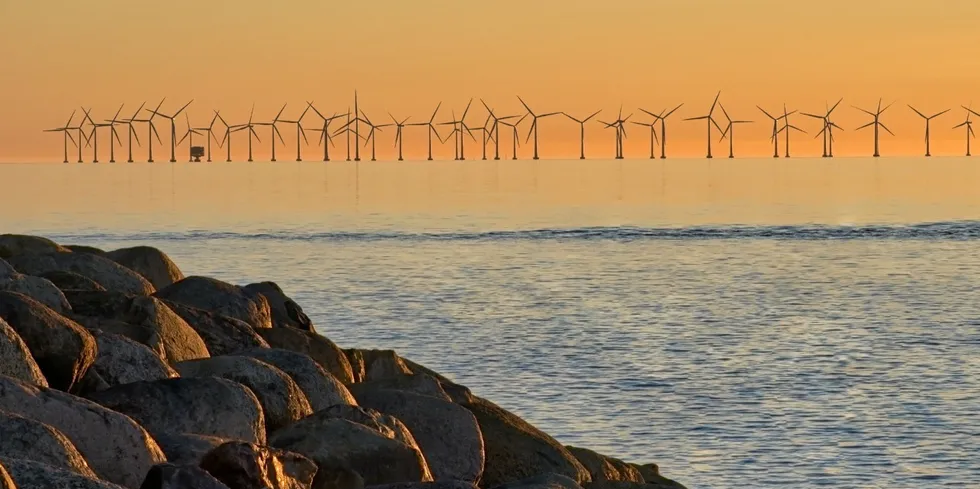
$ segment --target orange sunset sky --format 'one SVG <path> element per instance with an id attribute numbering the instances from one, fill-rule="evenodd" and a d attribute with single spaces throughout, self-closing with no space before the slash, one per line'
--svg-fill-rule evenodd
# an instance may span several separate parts
<path id="1" fill-rule="evenodd" d="M 956 108 L 933 123 L 933 153 L 963 155 L 964 133 L 950 129 L 966 117 L 960 105 L 980 100 L 980 0 L 617 0 L 497 0 L 486 2 L 451 0 L 386 0 L 339 2 L 333 0 L 135 1 L 0 0 L 0 162 L 61 161 L 61 137 L 41 130 L 62 125 L 73 109 L 85 105 L 97 120 L 111 117 L 122 102 L 124 115 L 144 101 L 154 105 L 165 95 L 167 112 L 193 98 L 189 111 L 193 125 L 206 125 L 215 107 L 232 123 L 244 122 L 254 101 L 257 120 L 269 119 L 287 102 L 286 118 L 296 117 L 308 99 L 324 112 L 346 111 L 356 87 L 364 109 L 374 121 L 388 121 L 387 112 L 421 121 L 442 101 L 441 121 L 476 97 L 468 123 L 477 127 L 486 118 L 479 97 L 505 113 L 519 113 L 518 93 L 538 111 L 567 111 L 580 116 L 602 108 L 600 119 L 614 116 L 621 104 L 640 121 L 639 106 L 656 112 L 684 101 L 685 105 L 667 127 L 672 157 L 699 157 L 704 155 L 704 126 L 680 119 L 705 113 L 718 89 L 730 114 L 759 123 L 740 127 L 736 146 L 739 156 L 770 155 L 770 128 L 754 105 L 815 111 L 843 96 L 835 121 L 846 129 L 834 148 L 839 155 L 870 155 L 871 131 L 853 132 L 867 119 L 850 104 L 872 108 L 880 97 L 896 104 L 882 119 L 898 136 L 882 136 L 883 155 L 921 154 L 923 123 L 905 104 L 909 103 L 929 112 Z M 541 122 L 541 155 L 545 158 L 578 156 L 578 126 L 558 117 Z M 792 120 L 811 134 L 794 136 L 793 147 L 796 156 L 820 156 L 819 122 L 798 116 Z M 591 157 L 613 156 L 613 132 L 596 124 L 588 127 L 587 150 Z M 641 158 L 649 151 L 648 132 L 630 126 L 626 156 Z M 425 129 L 406 129 L 406 157 L 424 157 Z M 387 129 L 378 139 L 379 158 L 393 158 L 393 129 Z M 268 128 L 263 128 L 256 158 L 268 158 Z M 281 160 L 295 149 L 295 132 L 282 128 L 287 146 Z M 320 154 L 313 136 L 304 156 L 310 161 Z M 141 127 L 137 160 L 145 160 L 145 128 Z M 452 158 L 452 143 L 436 148 L 437 158 Z M 244 138 L 235 140 L 236 159 L 245 159 Z M 108 159 L 107 139 L 100 139 L 100 159 Z M 169 127 L 158 125 L 166 146 Z M 530 145 L 523 146 L 521 155 L 530 157 Z"/>

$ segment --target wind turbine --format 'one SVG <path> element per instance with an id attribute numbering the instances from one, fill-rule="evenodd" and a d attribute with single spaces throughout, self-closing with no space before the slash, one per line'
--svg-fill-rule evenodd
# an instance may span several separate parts
<path id="1" fill-rule="evenodd" d="M 186 132 L 178 142 L 177 145 L 179 146 L 186 138 L 190 137 L 189 144 L 189 162 L 193 162 L 193 157 L 192 153 L 193 149 L 193 135 L 203 135 L 195 129 L 191 127 L 188 114 L 185 112 L 185 117 L 187 128 Z"/>
<path id="2" fill-rule="evenodd" d="M 98 163 L 98 129 L 104 127 L 110 127 L 110 145 L 113 149 L 113 136 L 118 140 L 118 133 L 115 131 L 114 124 L 107 123 L 97 124 L 91 118 L 87 111 L 85 117 L 86 117 L 92 127 L 90 139 L 93 139 L 93 163 Z M 114 153 L 110 158 L 111 162 L 114 162 Z M 116 117 L 118 117 L 118 113 L 117 111 Z"/>
<path id="3" fill-rule="evenodd" d="M 121 123 L 122 121 L 118 119 L 118 118 L 124 105 L 123 103 L 117 111 L 111 120 L 105 120 L 106 126 L 110 127 L 111 131 L 110 140 L 110 163 L 115 163 L 114 154 L 114 149 L 113 136 L 121 145 L 121 141 L 115 128 L 115 125 Z"/>
<path id="4" fill-rule="evenodd" d="M 668 112 L 664 109 L 661 113 L 656 115 L 644 110 L 647 114 L 652 116 L 659 120 L 661 125 L 661 134 L 660 138 L 661 150 L 661 159 L 666 159 L 666 155 L 665 150 L 667 145 L 666 126 L 666 119 L 684 105 L 683 102 Z"/>
<path id="5" fill-rule="evenodd" d="M 615 135 L 616 151 L 615 159 L 623 159 L 623 141 L 626 137 L 625 123 L 632 117 L 632 113 L 624 119 L 622 116 L 622 107 L 620 107 L 617 120 L 610 122 L 598 121 L 606 126 L 606 128 L 614 128 L 616 133 Z"/>
<path id="6" fill-rule="evenodd" d="M 818 115 L 810 113 L 802 113 L 802 115 L 813 118 L 822 120 L 822 127 L 815 137 L 823 136 L 823 150 L 822 157 L 833 157 L 833 134 L 832 132 L 834 127 L 840 128 L 830 120 L 830 116 L 842 101 L 844 99 L 840 99 L 833 107 L 829 107 L 829 104 L 825 115 Z"/>
<path id="7" fill-rule="evenodd" d="M 764 113 L 767 117 L 771 119 L 773 123 L 771 135 L 771 138 L 770 138 L 774 145 L 774 149 L 773 158 L 779 158 L 778 146 L 778 135 L 780 131 L 778 125 L 779 120 L 783 117 L 775 117 L 769 113 L 769 112 L 757 105 L 757 108 Z"/>
<path id="8" fill-rule="evenodd" d="M 893 104 L 890 104 L 883 109 L 881 107 L 882 100 L 880 98 L 879 100 L 876 112 L 872 112 L 855 106 L 851 106 L 873 117 L 872 121 L 856 129 L 859 130 L 870 126 L 874 126 L 874 152 L 873 157 L 879 157 L 879 127 L 885 129 L 889 134 L 894 135 L 884 124 L 880 122 L 880 116 Z"/>
<path id="9" fill-rule="evenodd" d="M 640 126 L 648 127 L 650 130 L 650 159 L 655 159 L 655 142 L 659 142 L 656 133 L 656 124 L 657 120 L 656 119 L 652 122 L 643 122 L 631 121 L 631 123 Z M 650 113 L 644 110 L 645 113 Z"/>
<path id="10" fill-rule="evenodd" d="M 500 119 L 500 123 L 512 129 L 512 143 L 513 155 L 512 159 L 517 161 L 517 148 L 520 146 L 519 141 L 518 127 L 521 122 L 528 116 L 525 114 L 516 122 L 512 123 L 507 121 L 502 118 Z"/>
<path id="11" fill-rule="evenodd" d="M 219 147 L 223 146 L 224 142 L 227 141 L 227 157 L 226 162 L 231 162 L 231 134 L 236 130 L 238 126 L 232 126 L 228 124 L 220 114 L 220 113 L 216 111 L 216 116 L 226 128 L 225 133 L 223 139 L 219 143 Z"/>
<path id="12" fill-rule="evenodd" d="M 82 154 L 82 147 L 81 143 L 84 138 L 87 147 L 89 141 L 89 137 L 84 131 L 84 125 L 86 120 L 91 120 L 90 115 L 90 109 L 86 109 L 82 106 L 83 114 L 84 114 L 77 127 L 72 128 L 78 131 L 78 137 L 76 145 L 78 152 L 78 159 L 77 163 L 83 163 Z"/>
<path id="13" fill-rule="evenodd" d="M 789 121 L 789 116 L 797 112 L 796 110 L 788 112 L 784 103 L 784 113 L 782 117 L 784 125 L 779 132 L 785 131 L 785 157 L 790 159 L 790 134 L 791 130 L 796 130 L 803 133 L 807 133 L 805 131 L 793 125 Z"/>
<path id="14" fill-rule="evenodd" d="M 64 154 L 64 159 L 63 163 L 68 164 L 68 141 L 71 140 L 73 145 L 78 145 L 72 135 L 71 137 L 70 131 L 76 128 L 70 126 L 76 112 L 74 109 L 68 120 L 63 127 L 44 130 L 44 132 L 63 132 Z"/>
<path id="15" fill-rule="evenodd" d="M 393 122 L 392 124 L 386 124 L 385 127 L 390 126 L 395 126 L 396 128 L 395 144 L 398 149 L 398 161 L 403 161 L 403 129 L 410 118 L 410 116 L 406 118 L 400 122 L 394 118 L 395 117 L 389 113 L 389 115 Z"/>
<path id="16" fill-rule="evenodd" d="M 296 162 L 302 162 L 301 152 L 300 137 L 308 144 L 308 141 L 305 134 L 305 129 L 301 126 L 301 122 L 309 110 L 312 106 L 312 102 L 307 102 L 307 106 L 297 120 L 282 120 L 278 122 L 296 125 L 296 135 L 297 155 Z"/>
<path id="17" fill-rule="evenodd" d="M 462 117 L 457 121 L 454 110 L 452 113 L 453 120 L 442 123 L 439 125 L 450 125 L 454 128 L 447 138 L 450 136 L 455 136 L 455 160 L 461 161 L 465 161 L 465 139 L 464 130 L 475 142 L 475 139 L 470 128 L 465 123 L 465 118 L 471 106 L 472 98 L 464 110 Z"/>
<path id="18" fill-rule="evenodd" d="M 441 102 L 440 101 L 427 123 L 423 122 L 408 124 L 408 126 L 428 126 L 428 160 L 433 161 L 432 152 L 432 136 L 434 133 L 441 142 L 442 139 L 435 127 L 434 120 L 441 106 Z"/>
<path id="19" fill-rule="evenodd" d="M 574 117 L 567 113 L 563 112 L 565 116 L 580 125 L 580 159 L 582 160 L 586 159 L 584 150 L 585 124 L 586 123 L 601 112 L 600 110 L 593 113 L 587 117 L 580 120 Z"/>
<path id="20" fill-rule="evenodd" d="M 287 105 L 285 103 L 274 119 L 270 122 L 265 122 L 257 123 L 254 125 L 265 126 L 270 126 L 271 137 L 272 143 L 271 162 L 276 162 L 276 152 L 275 137 L 278 136 L 281 142 L 285 144 L 277 125 L 280 121 L 279 118 Z"/>
<path id="21" fill-rule="evenodd" d="M 734 159 L 734 126 L 737 124 L 744 124 L 751 123 L 754 121 L 746 120 L 732 120 L 722 104 L 719 105 L 728 123 L 725 130 L 722 135 L 720 141 L 725 139 L 727 135 L 729 142 L 729 158 Z"/>
<path id="22" fill-rule="evenodd" d="M 166 99 L 165 96 L 154 110 L 145 109 L 151 113 L 149 117 L 145 119 L 136 119 L 137 114 L 134 114 L 133 118 L 130 119 L 131 122 L 144 122 L 148 124 L 148 163 L 153 163 L 152 139 L 155 134 L 159 144 L 163 145 L 158 133 L 153 122 L 153 118 L 156 117 L 157 113 Z"/>
<path id="23" fill-rule="evenodd" d="M 167 115 L 159 112 L 159 107 L 155 110 L 151 111 L 154 115 L 158 115 L 162 117 L 170 119 L 171 125 L 171 157 L 170 162 L 175 164 L 176 160 L 175 158 L 176 140 L 176 133 L 175 118 L 189 106 L 193 101 L 193 99 L 172 115 Z"/>
<path id="24" fill-rule="evenodd" d="M 486 149 L 487 140 L 489 134 L 490 140 L 493 140 L 493 135 L 487 127 L 491 119 L 489 114 L 483 126 L 473 129 L 480 132 L 481 132 L 482 152 L 482 160 L 487 160 Z"/>
<path id="25" fill-rule="evenodd" d="M 361 115 L 363 118 L 363 122 L 369 126 L 370 130 L 368 136 L 364 138 L 365 147 L 370 140 L 371 146 L 371 161 L 376 161 L 375 155 L 376 139 L 375 134 L 377 130 L 381 130 L 381 126 L 375 126 L 366 115 L 362 110 Z"/>
<path id="26" fill-rule="evenodd" d="M 909 108 L 925 120 L 925 144 L 926 148 L 925 157 L 931 157 L 930 138 L 930 124 L 931 120 L 948 112 L 951 109 L 947 109 L 937 113 L 930 116 L 927 116 L 909 104 L 907 104 Z"/>
<path id="27" fill-rule="evenodd" d="M 684 120 L 688 121 L 701 120 L 706 120 L 707 130 L 707 158 L 709 159 L 713 158 L 711 150 L 711 128 L 713 124 L 720 132 L 722 130 L 712 116 L 721 94 L 720 90 L 715 98 L 707 115 L 698 117 L 688 118 Z"/>
<path id="28" fill-rule="evenodd" d="M 217 140 L 213 133 L 213 127 L 215 123 L 219 117 L 219 111 L 215 110 L 214 112 L 214 116 L 208 127 L 194 128 L 199 131 L 205 131 L 207 134 L 208 143 L 207 148 L 207 162 L 211 162 L 211 143 L 212 139 Z"/>
<path id="29" fill-rule="evenodd" d="M 245 124 L 233 126 L 230 128 L 232 133 L 241 130 L 247 130 L 248 136 L 248 162 L 253 162 L 253 152 L 252 137 L 254 136 L 258 142 L 262 142 L 254 128 L 255 124 L 252 123 L 254 112 L 254 103 L 249 116 L 248 122 Z M 230 137 L 230 133 L 227 134 L 229 147 L 228 146 L 229 156 L 229 162 L 230 160 L 231 142 Z"/>
<path id="30" fill-rule="evenodd" d="M 966 127 L 966 156 L 968 157 L 972 156 L 971 153 L 971 137 L 976 137 L 972 128 L 972 122 L 970 118 L 971 114 L 980 117 L 980 114 L 968 107 L 962 106 L 967 112 L 967 116 L 966 121 L 952 128 L 955 129 L 962 127 Z"/>
<path id="31" fill-rule="evenodd" d="M 518 117 L 516 115 L 500 117 L 498 117 L 482 98 L 481 102 L 488 112 L 489 116 L 493 121 L 493 123 L 490 132 L 490 137 L 495 143 L 495 153 L 494 160 L 499 160 L 500 139 L 499 128 L 500 122 Z"/>
<path id="32" fill-rule="evenodd" d="M 137 145 L 140 145 L 137 132 L 134 123 L 141 120 L 135 119 L 142 111 L 145 105 L 144 101 L 131 118 L 125 119 L 123 122 L 127 123 L 128 143 L 128 163 L 133 163 L 132 148 L 133 137 L 136 136 Z"/>
<path id="33" fill-rule="evenodd" d="M 332 137 L 329 130 L 329 125 L 335 120 L 341 117 L 349 117 L 349 114 L 339 115 L 335 113 L 329 118 L 322 115 L 311 102 L 310 106 L 319 118 L 320 117 L 323 121 L 323 126 L 319 131 L 321 134 L 318 144 L 322 144 L 324 147 L 324 154 L 323 161 L 328 162 L 330 161 L 329 150 L 329 146 L 334 145 Z"/>
<path id="34" fill-rule="evenodd" d="M 562 113 L 560 112 L 545 113 L 540 115 L 535 114 L 525 102 L 519 96 L 517 97 L 528 113 L 532 118 L 532 122 L 528 134 L 526 142 L 530 140 L 533 133 L 534 139 L 534 152 L 533 159 L 538 161 L 538 119 L 552 116 Z"/>

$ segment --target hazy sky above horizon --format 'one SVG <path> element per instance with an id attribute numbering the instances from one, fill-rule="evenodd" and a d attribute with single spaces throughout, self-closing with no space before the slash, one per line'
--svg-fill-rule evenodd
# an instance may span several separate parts
<path id="1" fill-rule="evenodd" d="M 451 0 L 347 2 L 305 0 L 269 2 L 255 0 L 143 2 L 104 0 L 96 2 L 24 2 L 0 1 L 0 161 L 61 161 L 61 137 L 40 130 L 62 125 L 73 109 L 85 104 L 97 119 L 110 118 L 122 102 L 127 116 L 144 100 L 154 105 L 166 95 L 165 112 L 194 99 L 189 111 L 194 125 L 207 125 L 215 107 L 232 123 L 244 122 L 254 101 L 257 119 L 269 119 L 288 101 L 285 118 L 296 117 L 308 99 L 324 112 L 346 111 L 356 87 L 366 111 L 374 121 L 390 121 L 386 112 L 420 121 L 442 100 L 441 120 L 461 111 L 471 96 L 477 98 L 469 123 L 477 127 L 485 117 L 481 97 L 501 112 L 519 113 L 518 93 L 538 111 L 567 111 L 581 116 L 603 108 L 603 116 L 614 116 L 621 104 L 640 121 L 639 106 L 654 111 L 685 102 L 668 129 L 674 156 L 699 156 L 704 154 L 704 126 L 680 119 L 705 113 L 717 90 L 732 116 L 758 122 L 738 129 L 737 150 L 744 156 L 768 154 L 770 125 L 754 106 L 815 112 L 843 96 L 835 121 L 846 129 L 835 148 L 839 154 L 870 154 L 871 132 L 852 132 L 867 119 L 850 104 L 872 108 L 881 97 L 896 104 L 882 118 L 898 137 L 882 136 L 884 154 L 917 154 L 922 152 L 923 123 L 905 104 L 930 112 L 956 108 L 933 123 L 933 153 L 962 155 L 965 145 L 963 132 L 950 129 L 966 117 L 959 105 L 969 104 L 980 86 L 980 56 L 976 56 L 980 7 L 976 0 L 913 1 L 637 0 L 560 0 L 461 2 Z M 554 118 L 541 123 L 542 157 L 577 156 L 578 126 L 565 118 Z M 820 154 L 817 121 L 797 116 L 792 122 L 811 133 L 794 137 L 794 153 L 801 156 Z M 592 157 L 612 155 L 613 133 L 597 124 L 589 126 L 587 142 Z M 646 131 L 630 126 L 627 156 L 642 157 L 650 146 Z M 406 131 L 406 154 L 424 155 L 425 129 Z M 378 140 L 379 157 L 391 157 L 394 131 L 389 128 Z M 268 131 L 264 129 L 256 155 L 268 154 Z M 288 148 L 295 148 L 295 129 L 282 127 Z M 452 157 L 451 143 L 436 150 L 440 157 Z M 139 128 L 144 147 L 136 150 L 139 159 L 145 159 L 145 128 Z M 314 136 L 306 158 L 319 154 Z M 170 131 L 158 124 L 165 146 Z M 246 145 L 236 141 L 235 153 L 242 155 Z M 99 152 L 107 155 L 106 139 L 102 137 Z"/>

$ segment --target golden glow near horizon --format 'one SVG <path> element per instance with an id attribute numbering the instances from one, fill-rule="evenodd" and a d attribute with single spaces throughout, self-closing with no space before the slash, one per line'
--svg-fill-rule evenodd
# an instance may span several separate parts
<path id="1" fill-rule="evenodd" d="M 737 128 L 736 154 L 744 157 L 770 155 L 769 125 L 756 107 L 817 112 L 842 96 L 845 100 L 833 118 L 846 131 L 837 135 L 835 154 L 868 156 L 872 150 L 872 131 L 853 132 L 869 119 L 850 105 L 872 109 L 880 97 L 895 104 L 881 119 L 898 135 L 880 137 L 883 156 L 922 154 L 924 123 L 906 104 L 927 112 L 955 109 L 932 123 L 933 154 L 962 155 L 965 149 L 964 131 L 950 129 L 966 118 L 961 106 L 980 96 L 980 56 L 976 55 L 980 4 L 974 0 L 917 1 L 627 0 L 612 3 L 581 0 L 458 2 L 449 0 L 352 2 L 318 1 L 261 2 L 254 0 L 161 3 L 102 0 L 95 2 L 1 2 L 0 12 L 0 161 L 61 161 L 61 136 L 40 131 L 62 125 L 75 107 L 92 107 L 96 120 L 110 118 L 122 102 L 124 115 L 144 101 L 154 105 L 166 95 L 165 113 L 194 98 L 189 110 L 193 125 L 206 125 L 215 107 L 233 124 L 244 122 L 254 101 L 257 120 L 271 119 L 283 103 L 289 104 L 283 117 L 295 118 L 309 99 L 324 112 L 346 111 L 356 88 L 371 120 L 390 122 L 387 112 L 420 122 L 441 102 L 440 121 L 460 113 L 470 97 L 477 98 L 467 122 L 478 127 L 485 118 L 479 97 L 503 114 L 520 114 L 519 94 L 537 111 L 566 111 L 580 117 L 602 108 L 600 119 L 614 117 L 620 106 L 642 121 L 638 106 L 654 111 L 685 103 L 668 125 L 668 154 L 675 157 L 702 157 L 705 149 L 704 125 L 681 119 L 705 114 L 716 91 L 733 118 L 757 121 Z M 540 152 L 543 159 L 578 156 L 578 125 L 560 116 L 540 121 Z M 820 156 L 819 122 L 799 116 L 792 121 L 810 134 L 792 136 L 794 156 Z M 613 156 L 614 133 L 594 123 L 587 128 L 587 155 L 596 158 Z M 641 158 L 649 153 L 649 131 L 630 125 L 625 150 L 628 158 Z M 425 157 L 425 128 L 406 128 L 406 158 Z M 394 158 L 393 127 L 378 135 L 378 159 Z M 295 151 L 295 133 L 283 125 L 282 160 Z M 260 128 L 256 159 L 269 157 L 268 128 Z M 164 145 L 153 148 L 158 161 L 169 155 L 169 128 L 160 123 Z M 303 155 L 310 161 L 322 155 L 313 136 Z M 136 160 L 146 160 L 145 128 L 141 128 Z M 436 147 L 436 158 L 452 158 L 452 142 Z M 235 159 L 245 159 L 244 137 L 235 139 Z M 107 137 L 100 138 L 100 160 L 108 160 Z M 719 144 L 715 134 L 715 155 L 727 154 L 727 142 Z M 478 145 L 468 141 L 467 158 L 478 155 Z M 503 138 L 503 153 L 510 155 L 510 138 Z M 530 157 L 531 145 L 524 144 L 520 156 Z M 178 161 L 186 160 L 187 147 L 178 150 Z M 344 152 L 340 139 L 334 156 Z"/>

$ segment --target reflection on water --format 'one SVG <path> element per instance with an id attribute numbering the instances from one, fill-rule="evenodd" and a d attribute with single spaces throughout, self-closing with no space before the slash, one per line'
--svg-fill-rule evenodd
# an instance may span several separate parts
<path id="1" fill-rule="evenodd" d="M 798 160 L 551 162 L 201 164 L 0 166 L 0 181 L 15 182 L 0 193 L 0 226 L 4 231 L 44 233 L 62 241 L 110 247 L 152 243 L 170 253 L 186 273 L 211 275 L 236 283 L 273 279 L 304 306 L 320 331 L 346 346 L 393 348 L 472 387 L 567 443 L 589 447 L 635 461 L 658 461 L 664 473 L 695 488 L 770 487 L 910 488 L 980 486 L 980 326 L 976 279 L 980 272 L 978 178 L 969 160 Z"/>

